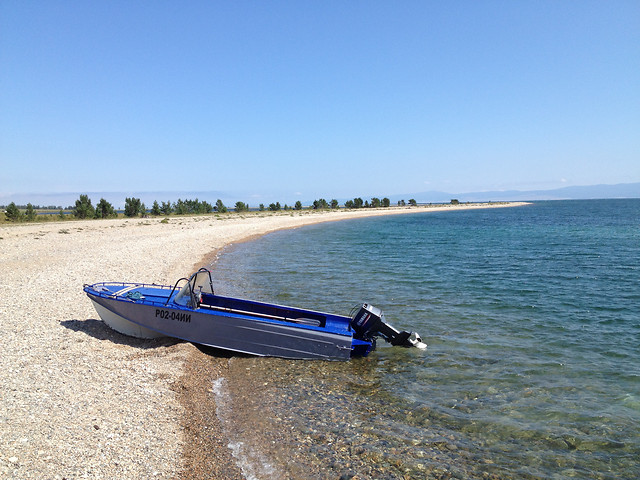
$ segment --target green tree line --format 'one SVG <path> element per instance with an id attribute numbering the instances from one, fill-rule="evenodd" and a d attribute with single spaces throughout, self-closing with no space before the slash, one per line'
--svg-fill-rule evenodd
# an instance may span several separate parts
<path id="1" fill-rule="evenodd" d="M 227 213 L 228 209 L 219 198 L 214 206 L 205 201 L 185 199 L 179 199 L 174 202 L 168 201 L 159 203 L 155 200 L 150 210 L 138 197 L 125 198 L 125 205 L 123 213 L 125 217 L 165 216 L 172 215 L 209 214 L 213 212 Z M 94 219 L 117 218 L 118 213 L 110 202 L 103 198 L 94 206 L 88 195 L 80 195 L 73 206 L 69 206 L 67 210 L 71 211 L 70 216 L 79 219 Z M 35 207 L 30 203 L 21 208 L 13 202 L 4 208 L 6 220 L 10 222 L 35 221 L 38 215 L 37 210 L 42 207 Z M 343 207 L 349 209 L 390 207 L 390 200 L 386 197 L 382 198 L 372 197 L 370 201 L 357 197 L 352 200 L 347 200 Z M 340 208 L 339 203 L 335 198 L 328 203 L 323 197 L 314 201 L 308 208 L 313 210 L 334 209 Z M 293 206 L 285 205 L 281 206 L 280 202 L 271 203 L 268 207 L 269 211 L 292 210 L 301 210 L 305 207 L 297 200 Z M 235 212 L 245 212 L 250 210 L 249 204 L 239 201 L 234 206 Z M 49 210 L 59 208 L 58 219 L 65 219 L 69 217 L 61 207 L 45 207 Z M 408 204 L 413 206 L 417 205 L 415 199 L 409 199 Z M 266 208 L 264 204 L 259 204 L 259 210 L 263 212 Z M 397 205 L 405 207 L 406 201 L 400 200 Z"/>

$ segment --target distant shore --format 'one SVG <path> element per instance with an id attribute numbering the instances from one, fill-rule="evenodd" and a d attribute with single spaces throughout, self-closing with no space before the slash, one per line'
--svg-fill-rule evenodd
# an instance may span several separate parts
<path id="1" fill-rule="evenodd" d="M 82 284 L 103 281 L 140 281 L 170 285 L 200 266 L 209 265 L 221 247 L 278 230 L 323 222 L 382 215 L 519 206 L 525 203 L 493 203 L 324 211 L 253 212 L 241 214 L 102 220 L 8 224 L 0 225 L 0 343 L 4 352 L 0 359 L 0 477 L 20 479 L 59 478 L 197 478 L 242 479 L 213 411 L 202 406 L 211 404 L 211 379 L 224 374 L 228 358 L 207 356 L 191 344 L 167 339 L 144 341 L 122 336 L 103 325 L 83 291 Z"/>

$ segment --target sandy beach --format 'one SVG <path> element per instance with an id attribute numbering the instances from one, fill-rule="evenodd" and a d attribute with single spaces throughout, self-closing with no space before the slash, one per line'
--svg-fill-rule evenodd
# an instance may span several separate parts
<path id="1" fill-rule="evenodd" d="M 150 218 L 10 224 L 0 226 L 0 472 L 0 478 L 17 479 L 110 478 L 201 478 L 242 479 L 212 410 L 198 400 L 211 395 L 211 379 L 223 374 L 229 359 L 207 355 L 191 344 L 167 339 L 144 341 L 117 334 L 102 323 L 82 289 L 83 284 L 104 281 L 116 281 L 170 284 L 201 266 L 210 264 L 221 247 L 280 229 L 358 217 L 473 208 L 496 208 L 521 204 L 507 204 L 396 208 L 324 212 L 291 212 L 212 215 L 197 217 Z"/>

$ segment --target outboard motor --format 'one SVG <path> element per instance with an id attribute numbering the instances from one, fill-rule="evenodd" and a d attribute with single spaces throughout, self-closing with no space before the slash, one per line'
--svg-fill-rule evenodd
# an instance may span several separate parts
<path id="1" fill-rule="evenodd" d="M 424 349 L 428 346 L 424 343 L 416 332 L 399 331 L 384 321 L 384 315 L 380 308 L 364 303 L 352 317 L 351 326 L 355 332 L 354 338 L 365 340 L 374 341 L 376 335 L 383 338 L 389 343 L 395 346 L 414 347 Z"/>

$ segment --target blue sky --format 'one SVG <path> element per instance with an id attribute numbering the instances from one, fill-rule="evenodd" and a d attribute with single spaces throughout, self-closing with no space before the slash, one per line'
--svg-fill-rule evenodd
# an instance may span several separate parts
<path id="1" fill-rule="evenodd" d="M 217 2 L 139 1 L 80 2 L 3 0 L 0 4 L 0 199 L 23 193 L 100 192 L 210 191 L 252 203 L 300 199 L 370 197 L 435 190 L 451 192 L 548 189 L 564 186 L 640 182 L 640 3 L 636 1 L 329 1 Z"/>

